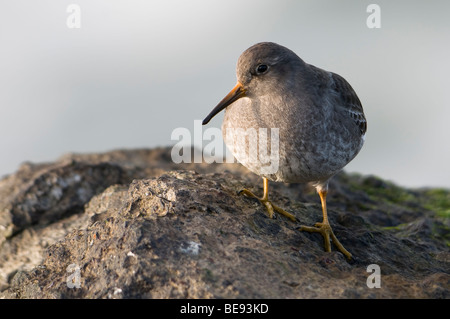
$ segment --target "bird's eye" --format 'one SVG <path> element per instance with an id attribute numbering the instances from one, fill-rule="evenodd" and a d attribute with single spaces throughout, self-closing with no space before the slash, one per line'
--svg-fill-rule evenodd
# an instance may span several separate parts
<path id="1" fill-rule="evenodd" d="M 267 72 L 268 68 L 268 66 L 264 64 L 261 64 L 257 66 L 256 69 L 257 74 L 265 74 L 263 73 Z"/>

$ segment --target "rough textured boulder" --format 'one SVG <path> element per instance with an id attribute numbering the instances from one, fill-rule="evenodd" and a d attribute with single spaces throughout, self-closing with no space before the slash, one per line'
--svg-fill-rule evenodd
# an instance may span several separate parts
<path id="1" fill-rule="evenodd" d="M 170 158 L 170 149 L 116 151 L 100 154 L 69 154 L 54 163 L 25 164 L 15 173 L 0 180 L 0 297 L 7 298 L 406 298 L 450 298 L 450 234 L 449 229 L 450 191 L 443 189 L 405 189 L 375 177 L 341 173 L 332 180 L 328 201 L 330 220 L 337 237 L 354 256 L 350 262 L 336 250 L 324 253 L 321 235 L 296 231 L 299 225 L 281 217 L 269 219 L 262 205 L 257 200 L 237 195 L 239 190 L 245 187 L 262 194 L 262 180 L 238 164 L 174 164 Z M 275 203 L 296 215 L 302 224 L 311 225 L 321 220 L 320 198 L 307 185 L 271 183 L 270 196 Z M 367 266 L 377 264 L 381 272 L 381 288 L 368 288 L 372 273 L 367 271 Z"/>

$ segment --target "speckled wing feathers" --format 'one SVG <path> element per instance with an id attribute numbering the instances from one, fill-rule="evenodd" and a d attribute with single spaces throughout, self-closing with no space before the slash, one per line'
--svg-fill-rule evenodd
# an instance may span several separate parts
<path id="1" fill-rule="evenodd" d="M 332 88 L 340 98 L 342 103 L 338 103 L 338 107 L 340 107 L 344 109 L 354 121 L 359 128 L 362 136 L 366 133 L 367 128 L 367 124 L 366 120 L 360 100 L 351 86 L 344 78 L 337 74 L 331 72 L 331 79 L 333 80 L 333 84 Z"/>

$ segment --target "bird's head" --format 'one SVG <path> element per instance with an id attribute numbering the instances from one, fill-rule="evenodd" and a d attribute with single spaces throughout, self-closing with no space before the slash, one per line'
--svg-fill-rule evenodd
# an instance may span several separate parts
<path id="1" fill-rule="evenodd" d="M 263 42 L 254 45 L 243 52 L 239 58 L 237 65 L 237 84 L 218 104 L 203 121 L 203 125 L 207 124 L 214 116 L 234 102 L 243 97 L 253 98 L 259 96 L 279 90 L 280 84 L 285 84 L 292 80 L 293 71 L 295 67 L 302 67 L 304 63 L 294 52 L 280 45 L 270 42 Z"/>

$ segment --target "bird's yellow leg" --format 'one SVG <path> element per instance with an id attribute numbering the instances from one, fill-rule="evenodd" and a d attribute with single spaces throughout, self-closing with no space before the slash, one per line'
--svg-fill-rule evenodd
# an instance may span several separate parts
<path id="1" fill-rule="evenodd" d="M 295 222 L 297 220 L 295 216 L 287 212 L 281 208 L 275 205 L 270 201 L 269 202 L 268 190 L 268 186 L 269 182 L 267 178 L 263 178 L 264 186 L 264 193 L 262 198 L 257 197 L 257 196 L 250 191 L 246 189 L 240 190 L 239 194 L 245 195 L 249 197 L 257 198 L 266 208 L 268 212 L 269 216 L 269 218 L 273 218 L 274 212 L 275 211 L 284 216 L 290 219 Z"/>
<path id="2" fill-rule="evenodd" d="M 336 237 L 333 232 L 328 220 L 327 213 L 326 201 L 327 191 L 322 189 L 319 194 L 321 200 L 323 215 L 323 221 L 315 224 L 314 227 L 306 226 L 300 226 L 298 229 L 301 231 L 313 232 L 317 232 L 321 233 L 324 238 L 325 251 L 329 252 L 331 251 L 330 236 L 332 241 L 341 253 L 343 253 L 350 260 L 352 256 L 351 253 L 346 250 Z"/>

